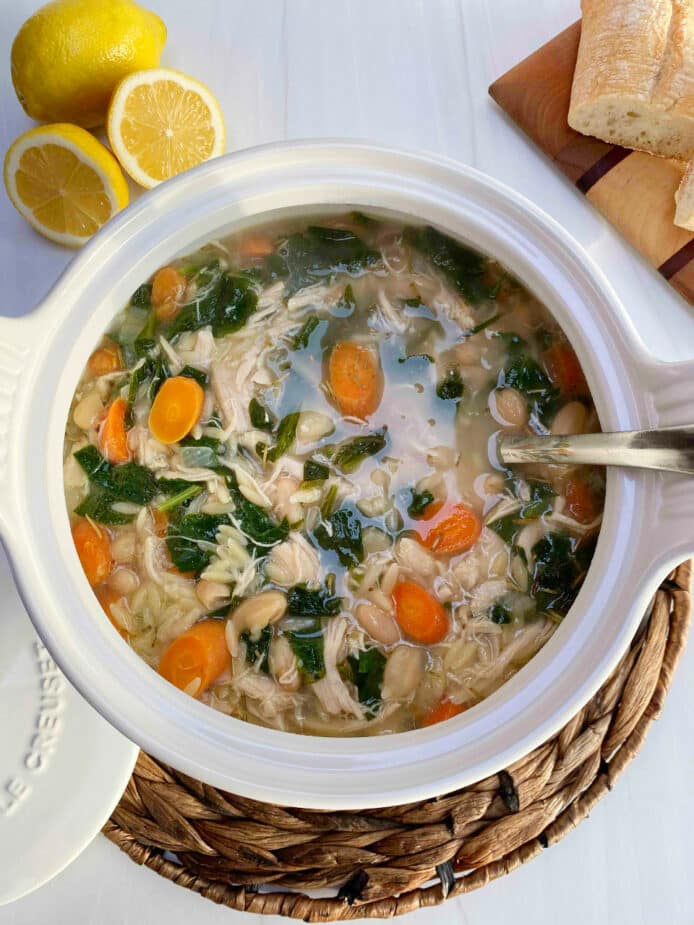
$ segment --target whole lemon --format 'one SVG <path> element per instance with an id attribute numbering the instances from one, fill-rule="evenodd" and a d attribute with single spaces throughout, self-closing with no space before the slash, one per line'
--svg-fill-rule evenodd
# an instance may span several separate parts
<path id="1" fill-rule="evenodd" d="M 11 53 L 11 68 L 13 83 L 20 102 L 28 115 L 39 121 L 75 123 L 84 127 L 94 127 L 104 123 L 111 95 L 118 82 L 132 72 L 157 66 L 166 40 L 166 28 L 160 17 L 130 0 L 54 0 L 41 8 L 23 24 L 14 40 Z"/>

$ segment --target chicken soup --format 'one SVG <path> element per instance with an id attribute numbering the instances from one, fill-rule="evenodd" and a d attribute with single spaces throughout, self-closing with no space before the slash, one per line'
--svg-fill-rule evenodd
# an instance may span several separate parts
<path id="1" fill-rule="evenodd" d="M 267 224 L 234 235 L 167 264 L 138 288 L 90 358 L 76 391 L 66 430 L 64 484 L 75 546 L 87 578 L 110 621 L 131 647 L 172 685 L 222 712 L 264 726 L 316 735 L 372 735 L 408 730 L 446 720 L 472 707 L 503 684 L 545 644 L 573 604 L 589 565 L 601 519 L 605 479 L 600 469 L 551 466 L 500 468 L 493 455 L 495 433 L 576 433 L 599 429 L 596 414 L 576 355 L 550 314 L 502 265 L 430 227 L 351 213 Z"/>

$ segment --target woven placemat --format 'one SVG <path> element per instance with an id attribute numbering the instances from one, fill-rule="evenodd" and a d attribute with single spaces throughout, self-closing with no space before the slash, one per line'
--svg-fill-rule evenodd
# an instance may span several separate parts
<path id="1" fill-rule="evenodd" d="M 523 864 L 554 843 L 579 823 L 609 789 L 638 751 L 653 720 L 658 718 L 687 635 L 691 612 L 690 562 L 678 567 L 659 588 L 651 610 L 618 667 L 592 700 L 553 738 L 500 773 L 448 795 L 408 805 L 361 812 L 324 812 L 283 808 L 227 794 L 170 769 L 141 752 L 131 780 L 104 833 L 134 860 L 176 883 L 230 908 L 254 913 L 279 914 L 314 922 L 396 916 L 474 890 Z M 331 896 L 316 898 L 302 891 L 328 888 Z"/>

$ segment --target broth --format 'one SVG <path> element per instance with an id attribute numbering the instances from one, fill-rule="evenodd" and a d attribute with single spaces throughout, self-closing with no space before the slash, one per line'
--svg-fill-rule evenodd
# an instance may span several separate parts
<path id="1" fill-rule="evenodd" d="M 588 569 L 601 519 L 605 481 L 601 469 L 543 466 L 500 469 L 489 452 L 497 431 L 570 433 L 598 430 L 598 421 L 578 360 L 548 310 L 498 263 L 432 229 L 351 213 L 273 222 L 218 241 L 161 269 L 135 292 L 89 360 L 74 397 L 65 437 L 65 492 L 79 558 L 109 619 L 138 654 L 176 686 L 223 712 L 262 725 L 318 735 L 368 735 L 402 731 L 443 721 L 473 706 L 503 684 L 542 647 L 569 609 Z"/>

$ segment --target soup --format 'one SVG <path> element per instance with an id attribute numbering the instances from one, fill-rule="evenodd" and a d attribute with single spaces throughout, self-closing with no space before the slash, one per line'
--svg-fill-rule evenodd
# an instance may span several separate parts
<path id="1" fill-rule="evenodd" d="M 408 730 L 449 719 L 486 698 L 538 652 L 570 609 L 590 564 L 603 506 L 604 479 L 601 469 L 542 466 L 502 469 L 493 457 L 494 435 L 500 432 L 571 433 L 598 430 L 598 422 L 577 357 L 547 310 L 504 267 L 430 227 L 353 213 L 266 224 L 213 243 L 160 269 L 136 290 L 88 362 L 75 394 L 65 437 L 64 483 L 73 536 L 81 564 L 107 616 L 132 648 L 177 688 L 229 715 L 278 729 L 321 735 L 370 735 Z"/>

